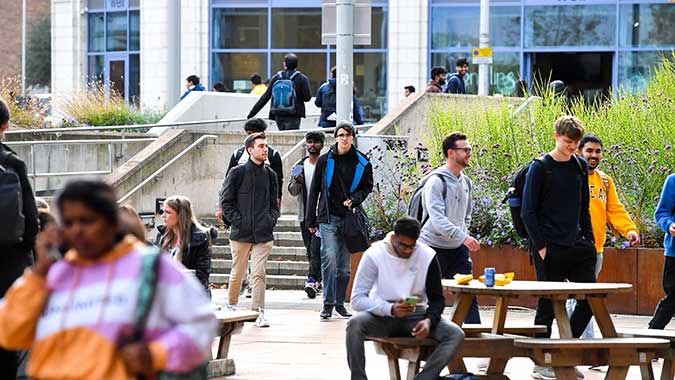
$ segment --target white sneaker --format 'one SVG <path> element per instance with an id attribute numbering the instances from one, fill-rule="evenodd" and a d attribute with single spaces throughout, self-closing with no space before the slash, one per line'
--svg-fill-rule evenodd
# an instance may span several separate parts
<path id="1" fill-rule="evenodd" d="M 481 373 L 485 373 L 487 371 L 490 361 L 489 359 L 485 358 L 481 358 L 478 360 L 477 367 L 477 372 Z"/>
<path id="2" fill-rule="evenodd" d="M 532 378 L 542 380 L 555 380 L 556 378 L 555 373 L 552 367 L 548 367 L 536 365 L 535 364 L 532 374 L 531 373 Z"/>
<path id="3" fill-rule="evenodd" d="M 584 374 L 577 368 L 575 366 L 575 374 L 578 380 L 581 380 L 585 378 Z"/>
<path id="4" fill-rule="evenodd" d="M 256 321 L 256 326 L 260 328 L 263 328 L 270 327 L 270 326 L 269 322 L 266 320 L 263 309 L 261 308 L 259 308 L 259 315 Z"/>

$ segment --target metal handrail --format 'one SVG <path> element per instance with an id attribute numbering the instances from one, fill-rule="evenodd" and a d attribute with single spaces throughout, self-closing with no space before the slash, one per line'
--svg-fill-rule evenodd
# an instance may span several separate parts
<path id="1" fill-rule="evenodd" d="M 304 137 L 295 144 L 295 145 L 282 155 L 281 159 L 283 163 L 291 154 L 292 154 L 301 147 L 302 147 L 305 141 Z M 353 127 L 358 130 L 370 128 L 375 124 L 365 124 Z M 335 130 L 335 126 L 330 128 L 319 128 L 319 130 L 326 132 L 332 132 Z M 307 131 L 318 130 L 316 129 L 310 129 L 306 130 L 295 130 L 291 132 Z M 280 131 L 283 132 L 289 132 L 291 131 Z"/>
<path id="2" fill-rule="evenodd" d="M 72 140 L 51 140 L 29 141 L 9 141 L 4 143 L 5 145 L 18 146 L 23 146 L 27 145 L 31 146 L 36 145 L 71 145 L 76 144 L 81 145 L 104 144 L 124 143 L 145 142 L 151 142 L 157 140 L 157 138 L 154 137 L 150 138 L 143 138 L 121 139 L 94 139 Z"/>
<path id="3" fill-rule="evenodd" d="M 149 129 L 153 128 L 190 126 L 204 124 L 227 123 L 247 121 L 247 118 L 234 118 L 230 119 L 223 119 L 205 120 L 197 121 L 179 122 L 156 124 L 146 124 L 115 126 L 85 127 L 55 128 L 11 130 L 4 133 L 7 135 L 35 134 L 38 133 L 63 133 L 68 132 L 91 131 L 119 130 L 140 129 Z M 313 117 L 320 116 L 320 114 L 310 114 L 306 117 Z"/>
<path id="4" fill-rule="evenodd" d="M 132 195 L 139 190 L 146 184 L 152 180 L 158 175 L 194 148 L 201 144 L 201 142 L 208 139 L 211 140 L 217 140 L 218 137 L 214 135 L 203 135 L 189 146 L 182 151 L 146 178 L 140 183 L 128 192 L 118 200 L 118 204 L 120 204 L 127 200 Z"/>
<path id="5" fill-rule="evenodd" d="M 524 109 L 529 109 L 529 105 L 536 100 L 540 100 L 541 98 L 542 97 L 534 96 L 529 96 L 525 101 L 514 110 L 513 115 L 514 117 L 521 113 Z M 532 115 L 530 113 L 530 122 L 534 122 Z"/>

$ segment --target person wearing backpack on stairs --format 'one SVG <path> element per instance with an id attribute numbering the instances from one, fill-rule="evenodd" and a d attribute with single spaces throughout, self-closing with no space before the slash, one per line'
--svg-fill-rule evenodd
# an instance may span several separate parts
<path id="1" fill-rule="evenodd" d="M 266 91 L 259 99 L 248 114 L 247 119 L 251 119 L 271 100 L 269 115 L 269 119 L 276 121 L 277 126 L 280 131 L 287 130 L 296 130 L 300 128 L 300 119 L 306 117 L 306 112 L 304 102 L 311 100 L 311 91 L 309 81 L 306 75 L 297 70 L 298 64 L 298 58 L 294 53 L 289 53 L 285 55 L 283 64 L 284 70 L 278 72 L 271 78 L 270 83 Z"/>
<path id="2" fill-rule="evenodd" d="M 331 68 L 330 77 L 327 82 L 323 83 L 318 90 L 315 100 L 315 105 L 321 109 L 321 114 L 318 125 L 319 127 L 328 128 L 334 128 L 336 125 L 336 97 L 337 93 L 336 82 L 336 68 L 335 66 Z M 364 119 L 363 110 L 355 94 L 353 96 L 353 119 L 354 125 L 360 125 L 364 124 L 363 117 Z"/>
<path id="3" fill-rule="evenodd" d="M 0 273 L 0 299 L 4 298 L 9 288 L 32 262 L 32 251 L 38 231 L 38 213 L 34 196 L 28 177 L 25 163 L 7 146 L 0 142 L 0 199 Z M 18 353 L 0 348 L 0 379 L 15 379 L 17 374 L 18 360 Z M 10 113 L 7 103 L 0 97 L 0 141 L 9 127 Z"/>
<path id="4" fill-rule="evenodd" d="M 611 177 L 602 171 L 598 167 L 603 157 L 603 142 L 597 135 L 588 133 L 580 141 L 577 153 L 588 162 L 588 176 L 590 200 L 589 207 L 594 235 L 597 258 L 595 269 L 596 280 L 602 267 L 604 245 L 606 241 L 607 225 L 615 233 L 619 233 L 627 238 L 631 246 L 637 246 L 640 242 L 639 230 L 618 197 L 616 187 Z M 592 318 L 583 333 L 582 338 L 594 338 L 594 322 Z M 576 305 L 576 300 L 570 299 L 567 303 L 567 309 L 570 314 Z"/>
<path id="5" fill-rule="evenodd" d="M 556 142 L 555 148 L 543 157 L 533 161 L 526 175 L 522 199 L 521 217 L 529 238 L 529 245 L 535 267 L 537 281 L 561 281 L 568 280 L 573 282 L 590 283 L 596 282 L 595 272 L 596 264 L 596 249 L 589 208 L 588 166 L 585 159 L 576 156 L 576 152 L 584 132 L 581 122 L 573 116 L 562 116 L 556 120 L 553 134 Z M 570 319 L 573 336 L 580 337 L 592 317 L 592 312 L 587 300 L 579 300 Z M 550 338 L 554 312 L 551 300 L 539 298 L 534 324 L 547 326 L 547 333 L 538 333 L 536 337 Z M 556 378 L 552 367 L 535 365 L 532 377 L 544 380 L 550 380 Z M 584 378 L 583 374 L 577 370 L 577 378 Z"/>
<path id="6" fill-rule="evenodd" d="M 433 171 L 426 180 L 422 197 L 424 212 L 428 217 L 422 227 L 419 241 L 431 247 L 436 253 L 441 269 L 442 278 L 451 279 L 456 273 L 467 274 L 472 274 L 472 263 L 470 253 L 480 250 L 480 242 L 470 235 L 468 231 L 471 221 L 472 208 L 471 203 L 473 182 L 462 172 L 469 164 L 472 149 L 466 135 L 458 132 L 446 136 L 442 143 L 443 154 L 446 159 L 445 165 Z M 481 324 L 477 301 L 475 296 L 465 322 L 469 324 Z"/>

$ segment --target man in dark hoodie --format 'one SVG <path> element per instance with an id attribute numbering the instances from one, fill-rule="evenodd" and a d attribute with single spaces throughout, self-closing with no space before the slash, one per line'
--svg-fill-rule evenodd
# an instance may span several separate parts
<path id="1" fill-rule="evenodd" d="M 187 89 L 183 94 L 179 100 L 183 100 L 187 95 L 193 91 L 206 91 L 206 88 L 200 82 L 200 78 L 195 75 L 191 75 L 186 78 L 186 87 Z"/>
<path id="2" fill-rule="evenodd" d="M 8 192 L 1 194 L 8 206 L 7 200 L 13 199 L 15 205 L 20 205 L 19 214 L 7 215 L 6 207 L 2 208 L 3 214 L 0 223 L 0 233 L 4 240 L 0 245 L 0 299 L 4 297 L 6 292 L 17 279 L 23 274 L 24 270 L 32 261 L 32 251 L 38 231 L 38 214 L 32 188 L 28 179 L 26 165 L 9 147 L 0 142 L 0 177 L 9 181 L 5 183 L 5 187 L 11 188 L 10 182 L 19 184 L 21 200 L 17 198 Z M 0 379 L 14 379 L 17 374 L 17 353 L 0 348 Z M 10 113 L 8 105 L 0 97 L 0 141 L 9 127 Z"/>
<path id="3" fill-rule="evenodd" d="M 285 55 L 283 64 L 284 70 L 280 71 L 271 78 L 270 83 L 265 92 L 259 99 L 249 113 L 247 119 L 253 118 L 264 106 L 271 99 L 269 119 L 276 121 L 279 130 L 297 130 L 300 126 L 300 119 L 306 117 L 305 107 L 304 102 L 311 100 L 311 91 L 308 77 L 298 70 L 298 58 L 293 52 Z"/>
<path id="4" fill-rule="evenodd" d="M 425 92 L 430 93 L 442 93 L 443 91 L 442 85 L 445 85 L 447 72 L 445 68 L 440 66 L 432 67 L 431 74 L 431 80 L 427 84 Z"/>
<path id="5" fill-rule="evenodd" d="M 321 114 L 318 125 L 319 127 L 330 128 L 334 128 L 336 124 L 336 102 L 337 98 L 336 77 L 336 67 L 332 67 L 330 73 L 330 77 L 327 82 L 321 85 L 317 93 L 315 100 L 315 105 L 321 109 Z M 354 125 L 360 125 L 364 124 L 364 112 L 355 94 L 353 96 L 353 108 L 352 112 L 353 116 Z"/>
<path id="6" fill-rule="evenodd" d="M 338 121 L 334 134 L 337 141 L 328 152 L 319 157 L 311 184 L 305 212 L 305 223 L 310 233 L 315 233 L 318 225 L 322 241 L 321 248 L 321 261 L 324 290 L 323 308 L 320 315 L 322 321 L 331 320 L 333 309 L 344 318 L 352 317 L 344 305 L 347 287 L 350 277 L 350 253 L 362 252 L 366 247 L 351 246 L 352 241 L 347 241 L 342 234 L 345 216 L 352 208 L 359 207 L 372 191 L 373 185 L 373 172 L 371 164 L 363 153 L 357 150 L 353 143 L 356 132 L 350 121 Z"/>

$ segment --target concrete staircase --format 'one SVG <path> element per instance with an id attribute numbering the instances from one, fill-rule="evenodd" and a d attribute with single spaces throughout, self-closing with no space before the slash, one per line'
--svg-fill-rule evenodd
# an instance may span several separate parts
<path id="1" fill-rule="evenodd" d="M 269 257 L 267 265 L 267 289 L 303 289 L 306 279 L 309 265 L 307 260 L 306 253 L 296 215 L 282 215 L 278 222 L 274 232 L 274 247 Z M 212 267 L 210 281 L 219 286 L 228 283 L 232 262 L 231 248 L 229 244 L 229 231 L 220 231 L 217 239 L 212 247 Z M 215 220 L 207 219 L 201 219 L 205 222 L 214 225 L 220 225 Z"/>

